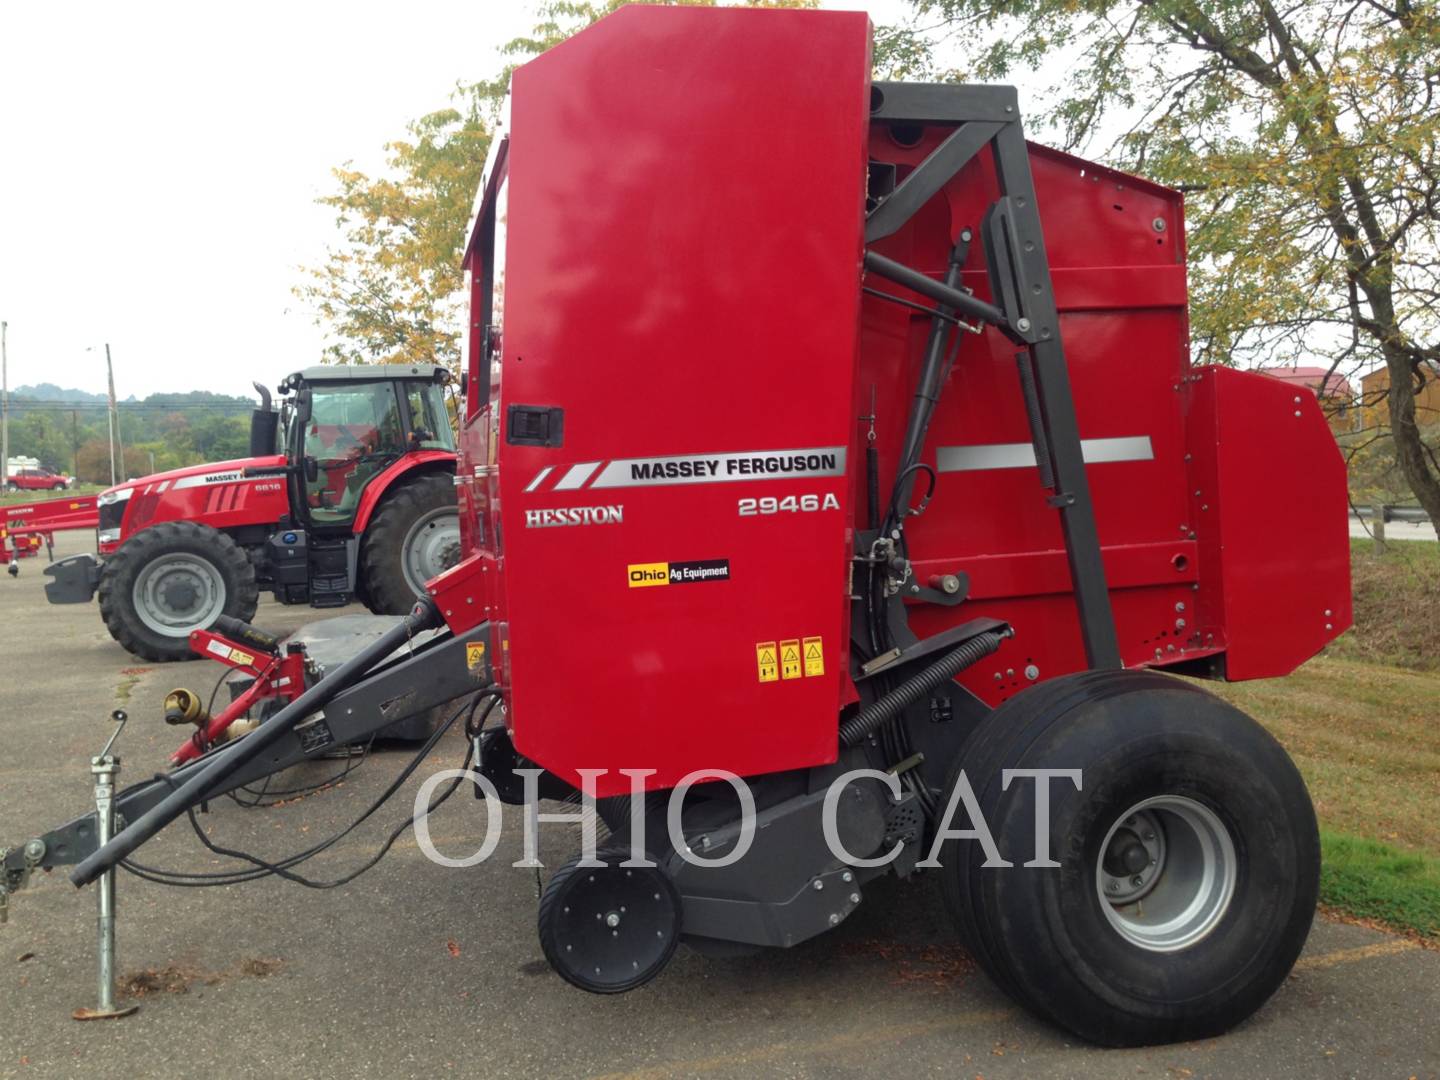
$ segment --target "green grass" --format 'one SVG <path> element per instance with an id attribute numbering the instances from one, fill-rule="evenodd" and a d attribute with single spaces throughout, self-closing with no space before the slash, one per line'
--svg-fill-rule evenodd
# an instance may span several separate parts
<path id="1" fill-rule="evenodd" d="M 1388 541 L 1385 554 L 1376 554 L 1370 539 L 1352 539 L 1352 587 L 1354 603 L 1354 627 L 1326 650 L 1326 655 L 1440 673 L 1440 620 L 1435 607 L 1440 599 L 1440 543 L 1421 541 Z"/>
<path id="2" fill-rule="evenodd" d="M 1440 941 L 1440 860 L 1419 853 L 1403 852 L 1384 844 L 1322 829 L 1321 902 L 1347 914 L 1418 934 L 1433 941 Z"/>
<path id="3" fill-rule="evenodd" d="M 1440 943 L 1440 702 L 1440 543 L 1392 541 L 1383 555 L 1376 555 L 1369 540 L 1351 542 L 1355 626 L 1316 658 L 1285 679 L 1230 684 L 1208 683 L 1209 688 L 1256 718 L 1286 747 L 1307 782 L 1322 830 L 1321 903 L 1344 914 L 1380 923 Z"/>

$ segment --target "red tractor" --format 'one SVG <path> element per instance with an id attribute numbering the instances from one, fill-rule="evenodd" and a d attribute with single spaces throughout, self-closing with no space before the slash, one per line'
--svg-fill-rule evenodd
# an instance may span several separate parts
<path id="1" fill-rule="evenodd" d="M 159 473 L 112 487 L 98 496 L 98 557 L 84 553 L 48 567 L 47 598 L 53 603 L 88 602 L 98 590 L 101 613 L 114 639 L 136 655 L 157 661 L 191 659 L 190 633 L 211 626 L 220 614 L 248 622 L 256 611 L 259 589 L 270 589 L 280 603 L 332 607 L 360 599 L 376 614 L 404 614 L 427 581 L 458 560 L 460 548 L 454 482 L 454 444 L 444 393 L 450 374 L 438 365 L 318 366 L 289 375 L 281 384 L 282 409 L 273 412 L 268 391 L 256 384 L 263 401 L 252 417 L 251 457 Z"/>

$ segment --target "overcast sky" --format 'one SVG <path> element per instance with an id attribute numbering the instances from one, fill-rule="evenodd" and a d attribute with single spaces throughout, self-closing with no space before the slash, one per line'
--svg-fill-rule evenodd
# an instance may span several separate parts
<path id="1" fill-rule="evenodd" d="M 135 3 L 11 3 L 0 6 L 0 317 L 9 323 L 9 386 L 46 382 L 100 392 L 104 386 L 103 349 L 111 343 L 119 397 L 193 388 L 248 395 L 252 377 L 272 384 L 280 375 L 318 359 L 322 333 L 290 290 L 338 237 L 331 213 L 313 201 L 331 189 L 330 168 L 349 159 L 370 170 L 382 165 L 384 141 L 402 136 L 406 121 L 446 105 L 454 83 L 492 75 L 501 63 L 496 47 L 532 26 L 533 3 L 295 0 L 284 4 L 258 0 L 247 5 Z M 853 0 L 826 6 L 868 9 L 877 23 L 895 22 L 907 9 L 902 0 Z"/>

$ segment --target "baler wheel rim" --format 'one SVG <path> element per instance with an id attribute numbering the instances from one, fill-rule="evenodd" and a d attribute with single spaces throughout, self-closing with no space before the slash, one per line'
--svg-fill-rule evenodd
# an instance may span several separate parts
<path id="1" fill-rule="evenodd" d="M 546 957 L 555 971 L 574 986 L 592 993 L 609 994 L 633 990 L 656 977 L 673 956 L 681 935 L 683 905 L 672 881 L 660 867 L 623 867 L 632 856 L 627 844 L 624 848 L 603 848 L 594 855 L 604 866 L 582 866 L 582 856 L 576 856 L 559 869 L 546 886 L 538 914 L 539 939 Z"/>

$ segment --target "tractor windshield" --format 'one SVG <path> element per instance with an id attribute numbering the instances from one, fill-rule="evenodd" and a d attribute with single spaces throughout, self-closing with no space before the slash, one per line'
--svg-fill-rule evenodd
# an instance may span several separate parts
<path id="1" fill-rule="evenodd" d="M 353 520 L 362 492 L 370 480 L 406 451 L 407 440 L 395 387 L 389 380 L 366 384 L 318 384 L 313 386 L 311 414 L 304 433 L 303 454 L 316 462 L 317 479 L 307 484 L 306 497 L 312 520 L 319 524 L 344 524 Z"/>

